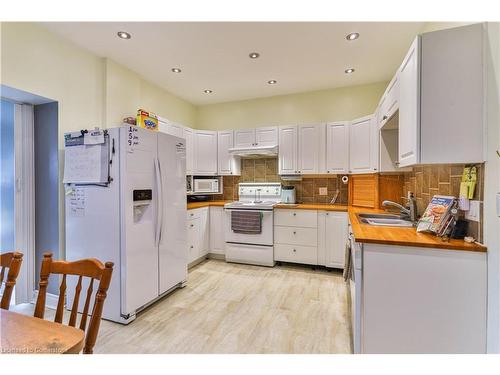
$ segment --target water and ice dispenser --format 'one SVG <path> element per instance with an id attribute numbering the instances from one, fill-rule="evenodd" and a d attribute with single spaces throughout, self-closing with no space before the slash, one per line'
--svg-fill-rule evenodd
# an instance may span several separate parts
<path id="1" fill-rule="evenodd" d="M 151 219 L 152 215 L 151 211 L 152 193 L 152 189 L 144 189 L 140 190 L 133 190 L 134 223 L 138 223 L 145 220 Z"/>

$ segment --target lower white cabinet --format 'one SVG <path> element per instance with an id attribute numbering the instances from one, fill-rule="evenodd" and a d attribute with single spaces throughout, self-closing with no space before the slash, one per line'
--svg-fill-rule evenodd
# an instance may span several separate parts
<path id="1" fill-rule="evenodd" d="M 321 265 L 332 268 L 344 268 L 344 258 L 346 242 L 348 237 L 348 212 L 342 212 L 292 209 L 275 209 L 274 214 L 274 256 L 276 261 L 317 265 Z"/>
<path id="2" fill-rule="evenodd" d="M 209 219 L 210 235 L 210 253 L 223 255 L 225 252 L 224 222 L 224 211 L 223 207 L 211 206 L 210 209 Z"/>
<path id="3" fill-rule="evenodd" d="M 203 207 L 187 211 L 187 242 L 188 264 L 208 254 L 209 250 L 209 240 L 210 236 L 209 229 L 209 207 Z"/>

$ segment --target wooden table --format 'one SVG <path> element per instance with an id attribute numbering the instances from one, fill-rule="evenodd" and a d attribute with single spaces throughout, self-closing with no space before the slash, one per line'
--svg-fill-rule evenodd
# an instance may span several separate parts
<path id="1" fill-rule="evenodd" d="M 82 350 L 84 342 L 84 332 L 76 328 L 6 310 L 0 308 L 0 354 L 43 354 L 78 353 Z"/>

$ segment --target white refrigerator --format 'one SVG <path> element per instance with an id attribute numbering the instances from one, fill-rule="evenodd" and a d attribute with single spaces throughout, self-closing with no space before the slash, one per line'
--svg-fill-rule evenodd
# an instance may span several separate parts
<path id="1" fill-rule="evenodd" d="M 66 259 L 70 261 L 85 258 L 96 258 L 103 262 L 114 261 L 114 268 L 111 283 L 104 306 L 103 318 L 125 324 L 134 320 L 137 312 L 176 288 L 184 286 L 187 278 L 186 228 L 185 223 L 186 217 L 185 140 L 174 136 L 130 126 L 108 129 L 109 155 L 109 185 L 66 184 L 66 221 Z M 67 306 L 72 306 L 77 278 L 68 278 L 68 297 Z M 85 298 L 80 297 L 80 312 Z M 94 294 L 98 286 L 94 283 Z M 84 285 L 82 296 L 86 290 Z"/>

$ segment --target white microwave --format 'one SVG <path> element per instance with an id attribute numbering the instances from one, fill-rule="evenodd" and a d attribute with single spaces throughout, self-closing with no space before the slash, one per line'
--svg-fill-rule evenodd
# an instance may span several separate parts
<path id="1" fill-rule="evenodd" d="M 220 182 L 218 178 L 198 178 L 194 177 L 193 180 L 193 194 L 208 193 L 220 193 Z"/>

